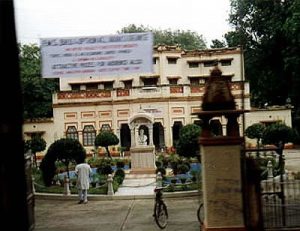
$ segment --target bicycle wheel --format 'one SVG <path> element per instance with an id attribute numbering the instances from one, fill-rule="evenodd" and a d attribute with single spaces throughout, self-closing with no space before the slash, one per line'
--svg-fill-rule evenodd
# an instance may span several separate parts
<path id="1" fill-rule="evenodd" d="M 162 229 L 166 228 L 167 224 L 168 216 L 167 207 L 163 201 L 161 201 L 156 203 L 155 202 L 154 213 L 155 221 L 158 226 Z"/>
<path id="2" fill-rule="evenodd" d="M 203 203 L 201 203 L 197 211 L 197 216 L 198 220 L 200 223 L 202 225 L 204 221 L 204 208 Z"/>

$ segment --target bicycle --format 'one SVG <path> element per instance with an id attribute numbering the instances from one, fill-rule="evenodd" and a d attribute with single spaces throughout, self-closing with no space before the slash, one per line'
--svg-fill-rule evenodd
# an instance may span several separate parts
<path id="1" fill-rule="evenodd" d="M 167 187 L 156 187 L 154 190 L 155 194 L 155 198 L 154 211 L 153 215 L 155 219 L 156 224 L 158 225 L 160 229 L 165 229 L 167 225 L 168 218 L 168 214 L 167 207 L 163 200 L 162 194 L 162 190 Z"/>
<path id="2" fill-rule="evenodd" d="M 203 203 L 200 203 L 200 204 L 197 210 L 197 216 L 199 223 L 200 221 L 201 226 L 203 225 L 204 219 L 204 208 Z"/>

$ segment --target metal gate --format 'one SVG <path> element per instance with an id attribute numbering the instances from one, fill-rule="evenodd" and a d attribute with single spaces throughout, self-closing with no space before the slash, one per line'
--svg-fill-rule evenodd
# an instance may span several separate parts
<path id="1" fill-rule="evenodd" d="M 269 149 L 248 149 L 244 150 L 244 161 L 246 185 L 249 184 L 249 180 L 247 181 L 249 174 L 255 174 L 250 169 L 247 163 L 251 160 L 259 174 L 257 175 L 256 188 L 259 190 L 256 190 L 257 203 L 259 207 L 256 211 L 261 214 L 253 214 L 254 209 L 249 208 L 254 201 L 246 203 L 246 209 L 250 215 L 247 218 L 259 217 L 261 220 L 261 224 L 264 230 L 300 230 L 300 180 L 293 179 L 285 170 L 283 149 L 271 148 Z M 252 192 L 244 192 L 244 194 L 249 196 Z M 249 186 L 244 189 L 249 191 Z"/>

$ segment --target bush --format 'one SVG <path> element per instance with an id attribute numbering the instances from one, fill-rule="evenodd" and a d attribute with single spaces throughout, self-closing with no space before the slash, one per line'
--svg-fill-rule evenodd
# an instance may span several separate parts
<path id="1" fill-rule="evenodd" d="M 119 168 L 120 169 L 117 169 L 114 175 L 114 180 L 115 180 L 119 183 L 117 184 L 122 184 L 125 177 L 125 171 L 123 169 Z"/>

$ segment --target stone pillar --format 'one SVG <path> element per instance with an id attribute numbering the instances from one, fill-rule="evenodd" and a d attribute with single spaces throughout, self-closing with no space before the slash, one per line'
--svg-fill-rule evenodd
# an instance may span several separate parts
<path id="1" fill-rule="evenodd" d="M 71 195 L 69 184 L 69 178 L 66 176 L 64 176 L 64 190 L 63 194 L 67 196 L 70 195 Z"/>
<path id="2" fill-rule="evenodd" d="M 149 145 L 152 146 L 153 144 L 153 125 L 151 124 L 147 126 L 149 131 L 149 138 L 148 136 L 149 141 Z"/>
<path id="3" fill-rule="evenodd" d="M 135 138 L 134 131 L 134 129 L 135 131 L 134 126 L 130 126 L 131 138 L 131 146 L 136 146 Z"/>
<path id="4" fill-rule="evenodd" d="M 111 174 L 109 174 L 107 180 L 108 187 L 107 194 L 108 195 L 114 195 L 113 184 L 113 179 Z"/>
<path id="5" fill-rule="evenodd" d="M 241 146 L 241 139 L 228 137 L 223 137 L 220 139 L 201 141 L 202 169 L 202 183 L 203 197 L 205 213 L 204 230 L 209 231 L 211 230 L 216 231 L 242 231 L 246 230 L 245 228 L 243 210 L 243 205 L 242 186 L 240 158 Z"/>

